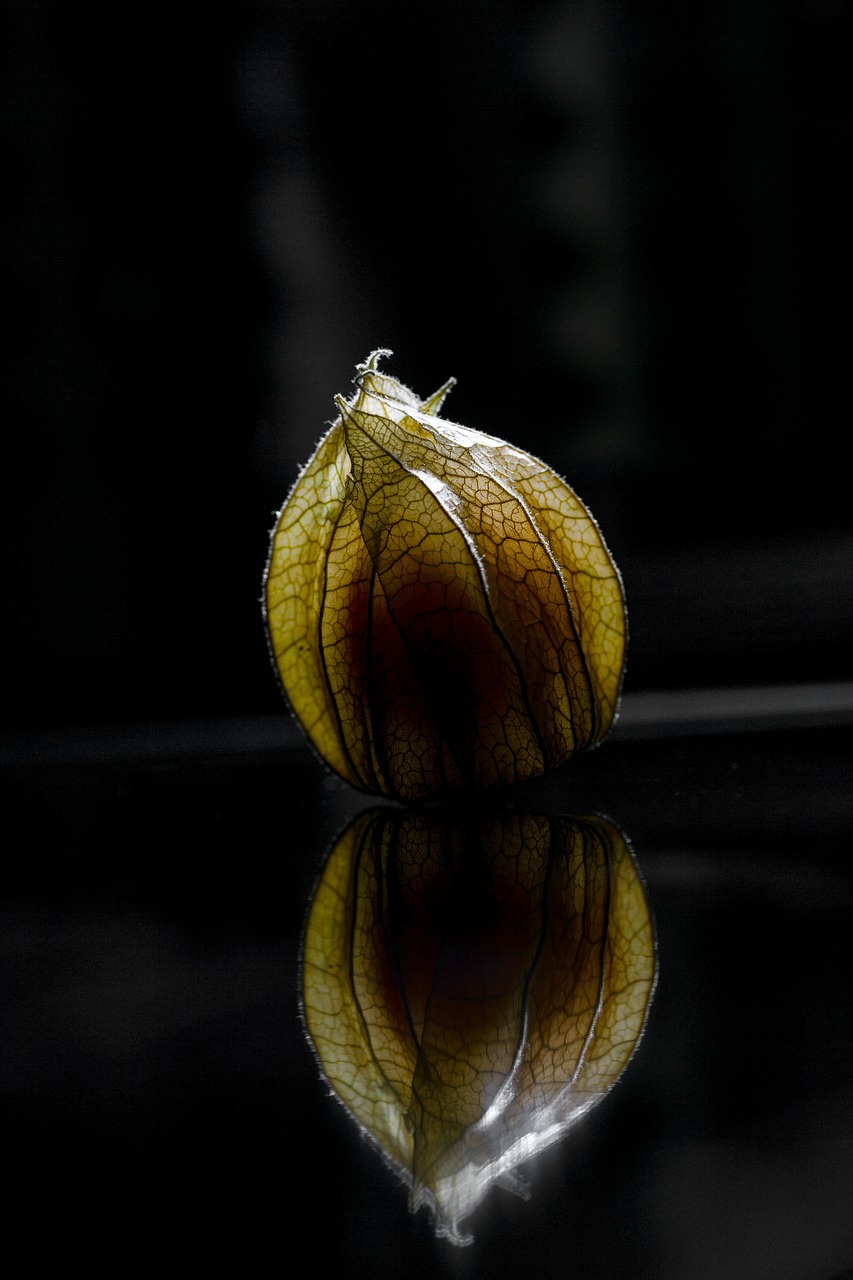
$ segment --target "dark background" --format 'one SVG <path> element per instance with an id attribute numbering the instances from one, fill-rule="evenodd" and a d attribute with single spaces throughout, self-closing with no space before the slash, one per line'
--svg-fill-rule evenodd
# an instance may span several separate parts
<path id="1" fill-rule="evenodd" d="M 568 478 L 598 518 L 625 579 L 632 629 L 629 689 L 846 678 L 853 632 L 853 520 L 843 442 L 847 413 L 846 266 L 849 162 L 848 13 L 837 0 L 777 3 L 441 3 L 198 3 L 99 10 L 34 1 L 3 6 L 3 293 L 11 324 L 3 349 L 6 721 L 16 726 L 81 724 L 279 711 L 257 606 L 272 517 L 370 349 L 392 347 L 391 371 L 425 395 L 452 374 L 459 379 L 445 413 L 536 452 Z"/>
<path id="2" fill-rule="evenodd" d="M 853 1262 L 853 1062 L 847 953 L 853 915 L 850 722 L 817 726 L 781 711 L 775 731 L 627 718 L 627 694 L 851 680 L 853 524 L 846 453 L 850 12 L 837 0 L 662 3 L 288 2 L 89 7 L 8 0 L 0 16 L 4 196 L 0 248 L 8 329 L 2 350 L 4 701 L 0 1087 L 8 1233 L 31 1267 L 113 1277 L 302 1276 L 612 1280 L 841 1280 Z M 478 1244 L 462 1254 L 440 1243 L 322 1085 L 298 1022 L 299 941 L 306 904 L 325 849 L 365 800 L 325 774 L 289 725 L 267 655 L 258 599 L 273 516 L 370 349 L 393 348 L 389 369 L 424 395 L 455 374 L 447 414 L 542 455 L 591 505 L 624 575 L 631 625 L 624 731 L 523 802 L 549 811 L 610 813 L 632 839 L 657 919 L 661 975 L 647 1034 L 623 1081 L 577 1132 L 538 1161 L 528 1204 L 495 1191 L 473 1225 Z"/>

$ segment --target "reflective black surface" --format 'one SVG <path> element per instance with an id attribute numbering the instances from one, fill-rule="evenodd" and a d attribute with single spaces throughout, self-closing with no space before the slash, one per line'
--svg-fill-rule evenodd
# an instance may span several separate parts
<path id="1" fill-rule="evenodd" d="M 370 801 L 331 779 L 282 724 L 263 743 L 264 725 L 211 726 L 65 739 L 64 747 L 19 742 L 3 772 L 9 841 L 4 874 L 4 1046 L 2 1079 L 7 1167 L 14 1172 L 10 1222 L 24 1228 L 32 1266 L 60 1257 L 84 1260 L 93 1272 L 118 1275 L 265 1274 L 306 1254 L 321 1272 L 351 1276 L 521 1275 L 534 1264 L 546 1275 L 819 1279 L 840 1276 L 853 1262 L 853 1034 L 848 968 L 853 909 L 851 864 L 853 728 L 845 724 L 657 737 L 628 725 L 622 734 L 534 790 L 549 812 L 608 814 L 629 835 L 648 889 L 659 939 L 659 982 L 646 1033 L 617 1087 L 561 1141 L 531 1163 L 528 1202 L 494 1188 L 469 1223 L 476 1242 L 465 1250 L 435 1239 L 427 1213 L 409 1215 L 406 1190 L 366 1142 L 321 1081 L 300 1022 L 297 992 L 301 929 L 310 892 L 331 842 Z"/>

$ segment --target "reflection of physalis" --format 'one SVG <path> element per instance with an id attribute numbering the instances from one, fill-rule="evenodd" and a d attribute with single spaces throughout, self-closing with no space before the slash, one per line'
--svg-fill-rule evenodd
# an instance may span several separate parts
<path id="1" fill-rule="evenodd" d="M 544 463 L 502 440 L 438 417 L 447 387 L 425 401 L 377 367 L 382 350 L 360 365 L 356 392 L 349 402 L 337 396 L 339 415 L 298 478 L 276 521 L 265 578 L 265 611 L 270 645 L 285 695 L 302 728 L 324 761 L 359 789 L 409 802 L 457 790 L 507 786 L 540 775 L 602 741 L 614 720 L 623 676 L 626 624 L 621 580 L 596 523 L 574 491 Z"/>
<path id="2" fill-rule="evenodd" d="M 302 993 L 305 1022 L 323 1073 L 349 1112 L 409 1181 L 412 1208 L 432 1207 L 437 1233 L 457 1243 L 469 1242 L 460 1227 L 495 1181 L 518 1191 L 523 1185 L 512 1170 L 552 1143 L 604 1096 L 625 1068 L 643 1031 L 656 974 L 654 929 L 643 886 L 624 835 L 602 818 L 569 819 L 501 813 L 481 818 L 377 809 L 363 814 L 342 835 L 329 857 L 311 903 L 304 940 Z"/>

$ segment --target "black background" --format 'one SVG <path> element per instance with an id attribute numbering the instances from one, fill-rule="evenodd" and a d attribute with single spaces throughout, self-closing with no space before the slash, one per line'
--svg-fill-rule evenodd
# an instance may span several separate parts
<path id="1" fill-rule="evenodd" d="M 258 613 L 260 583 L 273 516 L 370 349 L 391 347 L 389 370 L 424 394 L 456 375 L 446 414 L 536 452 L 568 478 L 597 516 L 624 575 L 633 630 L 627 689 L 845 678 L 849 673 L 853 528 L 843 445 L 847 406 L 845 296 L 850 129 L 846 77 L 849 17 L 833 0 L 786 4 L 434 3 L 191 4 L 99 10 L 34 2 L 3 6 L 4 298 L 11 321 L 3 364 L 6 714 L 14 725 L 84 724 L 279 710 Z"/>

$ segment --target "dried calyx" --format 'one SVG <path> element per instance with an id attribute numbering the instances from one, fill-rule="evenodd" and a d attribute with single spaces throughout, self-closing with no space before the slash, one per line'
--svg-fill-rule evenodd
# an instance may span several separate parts
<path id="1" fill-rule="evenodd" d="M 336 398 L 339 415 L 298 478 L 277 520 L 265 579 L 265 606 L 270 644 L 283 688 L 296 717 L 320 756 L 350 783 L 366 791 L 411 801 L 465 789 L 507 786 L 542 774 L 603 740 L 617 711 L 625 655 L 626 621 L 621 579 L 596 523 L 574 491 L 544 463 L 504 441 L 437 417 L 451 381 L 425 401 L 378 367 L 381 349 L 360 366 L 351 399 Z"/>

